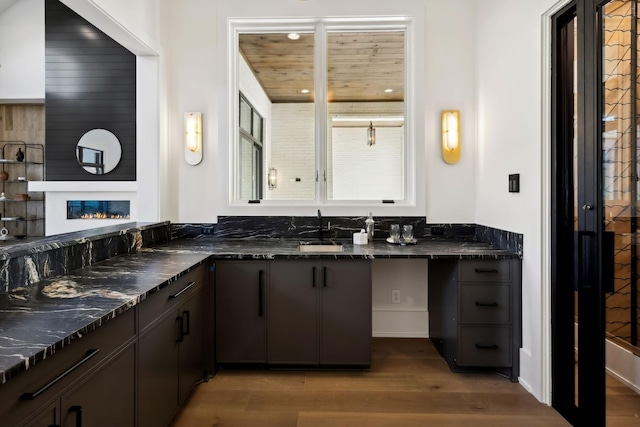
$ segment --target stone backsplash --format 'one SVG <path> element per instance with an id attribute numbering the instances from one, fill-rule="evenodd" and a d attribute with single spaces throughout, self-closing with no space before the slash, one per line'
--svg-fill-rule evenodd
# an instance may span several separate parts
<path id="1" fill-rule="evenodd" d="M 137 251 L 143 247 L 168 241 L 170 237 L 170 222 L 157 223 L 130 223 L 45 237 L 31 242 L 13 243 L 0 251 L 0 294 L 11 292 L 21 288 L 29 288 L 35 283 L 46 278 L 65 274 L 76 269 L 85 267 L 111 257 Z"/>
<path id="2" fill-rule="evenodd" d="M 217 224 L 172 224 L 172 238 L 278 238 L 308 240 L 319 240 L 319 219 L 315 217 L 255 216 L 220 216 Z M 427 223 L 424 217 L 374 217 L 375 223 L 374 240 L 385 240 L 389 235 L 390 225 L 396 223 L 401 225 L 410 224 L 414 226 L 414 235 L 417 239 L 448 240 L 466 240 L 487 243 L 497 248 L 510 250 L 522 256 L 523 242 L 523 234 L 516 233 L 475 224 L 441 224 Z M 353 233 L 365 228 L 365 216 L 359 217 L 323 217 L 323 238 L 329 240 L 350 240 Z M 330 229 L 326 230 L 329 223 Z"/>

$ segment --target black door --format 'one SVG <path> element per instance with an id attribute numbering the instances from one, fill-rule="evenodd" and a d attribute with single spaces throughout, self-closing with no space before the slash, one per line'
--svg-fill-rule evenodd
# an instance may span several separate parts
<path id="1" fill-rule="evenodd" d="M 614 1 L 580 0 L 572 3 L 553 18 L 553 45 L 552 239 L 552 405 L 575 425 L 606 426 L 605 361 L 605 335 L 620 333 L 611 304 L 623 304 L 619 298 L 631 293 L 628 288 L 636 282 L 636 227 L 638 196 L 637 153 L 638 128 L 637 119 L 638 52 L 637 1 Z"/>

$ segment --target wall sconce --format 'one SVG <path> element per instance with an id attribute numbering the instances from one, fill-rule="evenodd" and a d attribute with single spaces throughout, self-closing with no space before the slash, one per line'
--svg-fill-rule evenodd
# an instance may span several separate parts
<path id="1" fill-rule="evenodd" d="M 448 110 L 442 112 L 442 153 L 444 161 L 449 164 L 454 164 L 458 162 L 460 157 L 460 110 Z"/>
<path id="2" fill-rule="evenodd" d="M 375 132 L 375 128 L 373 127 L 372 122 L 370 122 L 370 126 L 368 127 L 367 134 L 367 142 L 368 146 L 371 146 L 375 144 L 376 140 Z"/>
<path id="3" fill-rule="evenodd" d="M 188 164 L 193 165 L 197 165 L 202 161 L 203 155 L 202 143 L 203 139 L 202 128 L 202 113 L 198 112 L 188 112 L 184 114 L 185 140 L 185 159 Z"/>
<path id="4" fill-rule="evenodd" d="M 277 188 L 277 171 L 275 168 L 271 167 L 269 170 L 268 175 L 268 187 L 269 189 L 273 189 Z"/>

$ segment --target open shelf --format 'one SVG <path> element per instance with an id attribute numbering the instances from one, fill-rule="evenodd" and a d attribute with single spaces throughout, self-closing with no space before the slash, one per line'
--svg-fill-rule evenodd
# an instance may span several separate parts
<path id="1" fill-rule="evenodd" d="M 0 200 L 0 230 L 7 229 L 6 241 L 15 236 L 24 237 L 44 236 L 44 192 L 37 192 L 29 191 L 28 186 L 29 181 L 40 181 L 44 179 L 44 146 L 40 144 L 32 144 L 21 141 L 0 141 L 1 146 L 0 155 L 0 183 L 2 194 L 5 198 Z M 18 157 L 18 152 L 22 152 L 22 158 Z"/>

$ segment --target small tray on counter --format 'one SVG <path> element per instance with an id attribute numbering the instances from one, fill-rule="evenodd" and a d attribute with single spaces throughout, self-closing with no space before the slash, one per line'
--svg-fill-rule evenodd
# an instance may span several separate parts
<path id="1" fill-rule="evenodd" d="M 417 239 L 415 239 L 415 238 L 409 241 L 406 241 L 402 239 L 395 240 L 390 237 L 389 237 L 386 239 L 387 243 L 398 245 L 415 244 L 417 243 Z"/>

